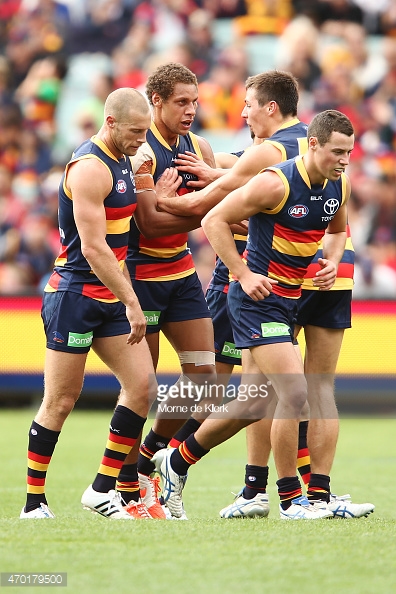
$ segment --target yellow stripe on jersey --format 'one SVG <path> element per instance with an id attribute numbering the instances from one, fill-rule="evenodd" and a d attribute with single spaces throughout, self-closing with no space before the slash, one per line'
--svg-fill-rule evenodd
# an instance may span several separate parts
<path id="1" fill-rule="evenodd" d="M 53 292 L 57 292 L 57 289 L 54 288 L 49 285 L 49 283 L 47 283 L 44 289 L 44 292 L 48 292 L 46 293 Z"/>
<path id="2" fill-rule="evenodd" d="M 270 272 L 269 274 L 268 272 L 268 277 L 273 278 L 271 279 L 277 280 L 287 285 L 288 286 L 301 285 L 303 281 L 303 277 L 299 278 L 294 278 L 277 275 L 272 272 Z"/>
<path id="3" fill-rule="evenodd" d="M 346 241 L 345 248 L 344 252 L 345 251 L 349 250 L 350 251 L 354 251 L 353 243 L 352 242 L 352 238 L 350 237 L 348 237 Z"/>
<path id="4" fill-rule="evenodd" d="M 152 120 L 150 127 L 150 129 L 153 134 L 160 144 L 161 144 L 168 149 L 172 151 L 171 147 L 165 140 L 162 136 L 158 129 L 153 121 Z M 178 148 L 180 140 L 178 135 L 176 142 L 176 148 L 177 146 Z"/>
<path id="5" fill-rule="evenodd" d="M 66 181 L 67 175 L 70 165 L 79 161 L 91 159 L 96 159 L 104 165 L 108 171 L 113 184 L 113 178 L 111 170 L 107 164 L 101 159 L 96 155 L 91 154 L 87 154 L 70 161 L 66 166 L 65 170 L 65 174 L 63 182 L 63 189 L 66 195 L 72 200 L 73 200 L 72 194 L 66 186 Z M 95 140 L 95 144 L 101 147 L 104 152 L 110 157 L 118 161 L 112 154 L 109 150 L 105 150 L 107 147 L 100 141 Z"/>
<path id="6" fill-rule="evenodd" d="M 299 151 L 299 155 L 303 155 L 307 153 L 308 151 L 308 138 L 306 137 L 302 137 L 297 139 L 298 141 Z"/>
<path id="7" fill-rule="evenodd" d="M 279 252 L 290 255 L 295 256 L 313 256 L 317 253 L 318 246 L 317 242 L 306 243 L 302 243 L 292 242 L 282 238 L 275 236 L 273 238 L 272 248 Z"/>
<path id="8" fill-rule="evenodd" d="M 198 140 L 195 134 L 191 132 L 190 133 L 190 138 L 192 142 L 195 152 L 199 158 L 203 160 L 203 157 L 201 149 L 199 145 Z"/>
<path id="9" fill-rule="evenodd" d="M 280 212 L 287 200 L 289 196 L 290 192 L 290 186 L 288 181 L 286 177 L 282 171 L 272 167 L 266 168 L 266 171 L 273 171 L 279 176 L 283 183 L 285 188 L 284 196 L 279 204 L 276 208 L 272 209 L 266 209 L 262 211 L 266 214 L 276 214 Z"/>
<path id="10" fill-rule="evenodd" d="M 300 120 L 296 117 L 282 124 L 278 129 L 279 130 L 283 130 L 291 127 L 300 123 Z"/>
<path id="11" fill-rule="evenodd" d="M 106 445 L 106 449 L 124 453 L 129 453 L 131 449 L 131 446 L 125 444 L 117 443 L 111 440 L 108 440 Z"/>
<path id="12" fill-rule="evenodd" d="M 346 199 L 347 182 L 345 174 L 343 174 L 341 175 L 342 183 L 342 203 L 343 205 Z"/>
<path id="13" fill-rule="evenodd" d="M 303 161 L 302 156 L 300 156 L 295 159 L 296 166 L 302 178 L 310 189 L 311 189 L 311 183 Z"/>
<path id="14" fill-rule="evenodd" d="M 91 138 L 91 139 L 93 143 L 97 145 L 104 153 L 118 163 L 119 159 L 113 154 L 105 143 L 95 135 Z"/>
<path id="15" fill-rule="evenodd" d="M 170 248 L 157 248 L 139 247 L 139 253 L 147 255 L 152 257 L 163 258 L 170 258 L 177 255 L 187 249 L 187 243 L 184 243 L 182 246 Z"/>
<path id="16" fill-rule="evenodd" d="M 67 258 L 56 258 L 54 266 L 56 266 L 63 267 L 67 262 Z"/>
<path id="17" fill-rule="evenodd" d="M 352 290 L 354 285 L 354 281 L 350 278 L 340 278 L 336 277 L 334 284 L 331 288 L 330 291 L 337 290 Z M 302 289 L 311 290 L 319 290 L 319 288 L 313 284 L 313 279 L 309 278 L 305 278 L 302 285 Z"/>
<path id="18" fill-rule="evenodd" d="M 110 219 L 106 220 L 106 234 L 118 234 L 120 235 L 124 233 L 128 233 L 130 229 L 130 223 L 131 217 L 129 216 L 121 219 L 115 220 Z"/>
<path id="19" fill-rule="evenodd" d="M 192 268 L 187 270 L 179 273 L 175 273 L 173 274 L 142 279 L 142 280 L 147 281 L 165 281 L 176 280 L 187 277 L 195 272 L 195 268 L 194 267 Z"/>
<path id="20" fill-rule="evenodd" d="M 266 139 L 264 142 L 272 145 L 280 151 L 281 155 L 281 159 L 279 159 L 279 162 L 287 160 L 287 154 L 284 145 L 278 142 Z"/>

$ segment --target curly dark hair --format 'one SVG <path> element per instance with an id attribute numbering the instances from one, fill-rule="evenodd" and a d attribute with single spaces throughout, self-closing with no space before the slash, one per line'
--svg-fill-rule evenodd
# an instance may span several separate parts
<path id="1" fill-rule="evenodd" d="M 154 92 L 158 93 L 162 99 L 166 101 L 173 94 L 176 83 L 180 83 L 194 85 L 198 88 L 198 82 L 195 74 L 182 64 L 178 63 L 169 63 L 164 65 L 159 66 L 149 77 L 146 84 L 146 93 L 150 104 L 152 105 L 152 96 Z"/>

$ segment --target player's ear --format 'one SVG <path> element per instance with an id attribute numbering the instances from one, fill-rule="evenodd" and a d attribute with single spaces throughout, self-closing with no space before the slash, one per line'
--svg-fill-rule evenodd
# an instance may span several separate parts
<path id="1" fill-rule="evenodd" d="M 314 137 L 309 137 L 308 142 L 309 148 L 315 150 L 317 148 L 318 144 L 317 138 L 313 136 Z"/>
<path id="2" fill-rule="evenodd" d="M 158 107 L 162 105 L 162 99 L 160 95 L 156 92 L 155 91 L 152 95 L 152 103 L 154 107 Z"/>

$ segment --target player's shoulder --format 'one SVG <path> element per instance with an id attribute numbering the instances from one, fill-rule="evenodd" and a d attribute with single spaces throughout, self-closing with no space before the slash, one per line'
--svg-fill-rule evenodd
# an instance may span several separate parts
<path id="1" fill-rule="evenodd" d="M 152 166 L 155 159 L 154 151 L 148 142 L 144 142 L 139 148 L 137 152 L 134 156 L 130 157 L 132 168 L 134 173 L 137 173 L 144 165 L 147 168 L 151 169 Z"/>

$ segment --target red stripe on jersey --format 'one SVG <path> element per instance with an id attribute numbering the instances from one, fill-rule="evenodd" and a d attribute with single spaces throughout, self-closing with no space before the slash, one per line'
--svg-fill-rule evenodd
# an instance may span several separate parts
<path id="1" fill-rule="evenodd" d="M 271 261 L 269 264 L 268 274 L 270 277 L 271 273 L 279 278 L 294 280 L 293 285 L 296 285 L 296 281 L 293 279 L 302 279 L 306 273 L 306 267 L 296 267 L 288 266 L 284 264 Z"/>
<path id="2" fill-rule="evenodd" d="M 134 438 L 130 438 L 123 436 L 119 436 L 115 434 L 111 433 L 110 433 L 109 437 L 109 441 L 110 441 L 132 447 L 136 441 L 136 439 Z"/>
<path id="3" fill-rule="evenodd" d="M 49 464 L 50 460 L 51 460 L 51 456 L 46 456 L 40 455 L 36 453 L 29 451 L 28 452 L 28 459 L 35 461 L 42 464 Z"/>
<path id="4" fill-rule="evenodd" d="M 111 248 L 117 259 L 117 261 L 124 261 L 126 258 L 127 254 L 128 246 L 123 246 L 121 247 L 115 248 Z"/>
<path id="5" fill-rule="evenodd" d="M 139 247 L 157 248 L 169 248 L 180 247 L 184 245 L 187 241 L 188 237 L 188 233 L 182 233 L 151 239 L 147 239 L 142 235 L 140 235 L 139 240 Z"/>
<path id="6" fill-rule="evenodd" d="M 92 284 L 84 284 L 82 288 L 81 294 L 90 298 L 98 300 L 113 301 L 117 300 L 113 293 L 105 286 L 100 286 Z"/>
<path id="7" fill-rule="evenodd" d="M 50 285 L 53 289 L 57 290 L 60 282 L 62 278 L 55 270 L 50 277 L 48 281 L 49 287 Z"/>
<path id="8" fill-rule="evenodd" d="M 353 279 L 354 273 L 354 264 L 350 263 L 345 263 L 341 262 L 338 267 L 337 276 L 337 278 L 344 278 Z"/>
<path id="9" fill-rule="evenodd" d="M 126 206 L 117 208 L 105 207 L 106 220 L 117 220 L 125 218 L 132 216 L 136 208 L 137 204 L 133 203 Z"/>
<path id="10" fill-rule="evenodd" d="M 296 243 L 308 243 L 319 242 L 322 238 L 324 234 L 325 230 L 322 229 L 320 230 L 298 231 L 287 228 L 277 223 L 274 226 L 274 235 L 285 240 Z"/>
<path id="11" fill-rule="evenodd" d="M 177 261 L 169 262 L 159 262 L 147 264 L 137 265 L 135 275 L 136 280 L 143 280 L 149 278 L 155 278 L 173 275 L 188 271 L 189 270 L 194 268 L 194 263 L 191 254 L 188 254 Z"/>
<path id="12" fill-rule="evenodd" d="M 273 285 L 272 292 L 277 295 L 283 297 L 291 298 L 296 299 L 300 297 L 301 295 L 301 287 L 295 288 L 287 288 L 277 285 Z"/>
<path id="13" fill-rule="evenodd" d="M 341 262 L 338 267 L 337 278 L 353 279 L 354 273 L 354 264 L 350 263 L 343 263 Z M 314 278 L 318 271 L 322 270 L 322 268 L 317 262 L 313 262 L 308 268 L 305 278 Z"/>
<path id="14" fill-rule="evenodd" d="M 57 260 L 61 259 L 67 261 L 68 253 L 67 255 L 68 246 L 61 245 L 60 248 L 59 253 L 57 257 Z"/>

